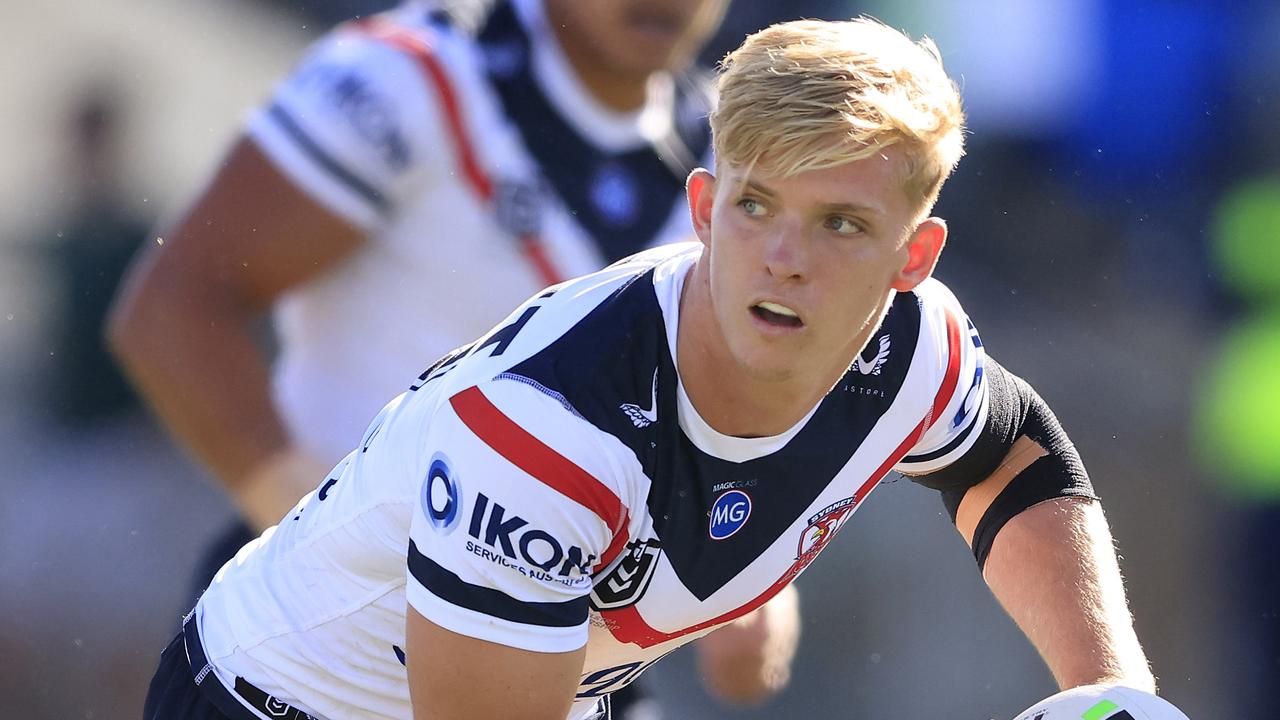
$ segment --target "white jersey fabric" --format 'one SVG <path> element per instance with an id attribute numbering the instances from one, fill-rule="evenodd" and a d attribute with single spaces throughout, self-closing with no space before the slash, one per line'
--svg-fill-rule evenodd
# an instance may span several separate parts
<path id="1" fill-rule="evenodd" d="M 478 37 L 455 30 L 422 3 L 409 3 L 388 14 L 342 26 L 320 41 L 249 122 L 248 134 L 287 177 L 330 211 L 368 234 L 365 245 L 331 272 L 286 294 L 275 308 L 282 349 L 272 379 L 276 404 L 296 444 L 321 460 L 336 463 L 383 403 L 434 358 L 483 332 L 515 305 L 544 286 L 591 271 L 650 246 L 685 239 L 689 231 L 682 186 L 688 167 L 662 167 L 655 147 L 669 148 L 673 138 L 693 137 L 685 154 L 703 155 L 706 98 L 683 92 L 683 80 L 661 74 L 652 81 L 644 109 L 621 115 L 602 107 L 583 87 L 552 36 L 537 0 L 502 1 Z"/>
<path id="2" fill-rule="evenodd" d="M 590 717 L 600 697 L 623 687 L 666 653 L 763 604 L 805 570 L 889 470 L 926 472 L 961 456 L 979 436 L 987 406 L 983 348 L 953 294 L 934 279 L 895 297 L 879 329 L 843 379 L 803 420 L 779 436 L 747 439 L 722 436 L 700 418 L 681 387 L 675 358 L 680 291 L 701 245 L 682 244 L 653 250 L 535 296 L 480 340 L 445 357 L 377 416 L 358 447 L 276 527 L 225 565 L 197 606 L 197 620 L 213 675 L 230 688 L 239 676 L 286 703 L 321 718 L 412 718 L 402 657 L 407 606 L 451 631 L 518 648 L 552 653 L 588 647 L 572 719 Z"/>

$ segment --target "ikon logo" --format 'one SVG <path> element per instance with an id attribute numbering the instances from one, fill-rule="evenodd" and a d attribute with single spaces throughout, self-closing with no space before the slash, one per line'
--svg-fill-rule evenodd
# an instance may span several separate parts
<path id="1" fill-rule="evenodd" d="M 430 524 L 439 531 L 445 534 L 451 533 L 456 526 L 461 513 L 462 497 L 457 476 L 451 471 L 448 460 L 443 454 L 438 453 L 433 457 L 429 468 L 428 475 L 421 492 L 421 503 Z"/>
<path id="2" fill-rule="evenodd" d="M 530 527 L 528 521 L 517 515 L 510 513 L 503 505 L 478 492 L 467 534 L 512 560 L 520 560 L 544 571 L 562 577 L 588 575 L 597 557 L 572 544 L 566 548 L 563 543 L 546 531 Z"/>
<path id="3" fill-rule="evenodd" d="M 710 511 L 709 534 L 713 540 L 724 540 L 738 532 L 746 524 L 751 512 L 751 499 L 745 492 L 735 489 L 724 493 L 717 498 Z"/>

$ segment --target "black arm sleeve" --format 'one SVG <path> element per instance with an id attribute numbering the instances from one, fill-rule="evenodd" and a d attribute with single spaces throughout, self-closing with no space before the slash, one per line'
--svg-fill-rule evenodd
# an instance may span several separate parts
<path id="1" fill-rule="evenodd" d="M 988 357 L 985 364 L 989 405 L 986 426 L 973 446 L 955 462 L 935 472 L 911 478 L 916 482 L 939 491 L 953 523 L 965 492 L 985 479 L 997 469 L 1018 437 L 1025 435 L 1049 452 L 1020 472 L 996 498 L 980 520 L 975 530 L 972 549 L 980 569 L 983 567 L 995 536 L 1009 519 L 1033 505 L 1059 497 L 1097 498 L 1078 453 L 1052 411 L 1030 385 Z"/>

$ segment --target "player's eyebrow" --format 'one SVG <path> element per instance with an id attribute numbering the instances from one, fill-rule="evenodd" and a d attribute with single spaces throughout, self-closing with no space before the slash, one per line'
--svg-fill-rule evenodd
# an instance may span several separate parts
<path id="1" fill-rule="evenodd" d="M 739 184 L 742 189 L 749 189 L 760 195 L 767 197 L 772 197 L 777 196 L 775 192 L 763 184 L 749 178 L 744 178 Z"/>
<path id="2" fill-rule="evenodd" d="M 844 202 L 822 203 L 818 208 L 822 213 L 839 214 L 867 214 L 883 216 L 885 211 L 878 206 Z"/>
<path id="3" fill-rule="evenodd" d="M 830 214 L 855 214 L 885 216 L 885 211 L 877 205 L 873 205 L 848 202 L 828 202 L 819 204 L 817 208 L 819 212 Z M 766 185 L 752 178 L 738 179 L 739 192 L 748 189 L 766 198 L 775 198 L 778 194 Z"/>

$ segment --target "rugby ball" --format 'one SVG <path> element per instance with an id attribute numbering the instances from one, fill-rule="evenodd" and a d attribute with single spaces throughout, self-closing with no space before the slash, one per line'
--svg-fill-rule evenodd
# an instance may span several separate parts
<path id="1" fill-rule="evenodd" d="M 1073 688 L 1059 693 L 1039 702 L 1016 716 L 1015 720 L 1188 720 L 1187 716 L 1168 702 L 1150 693 L 1122 685 L 1110 684 L 1096 684 Z"/>

